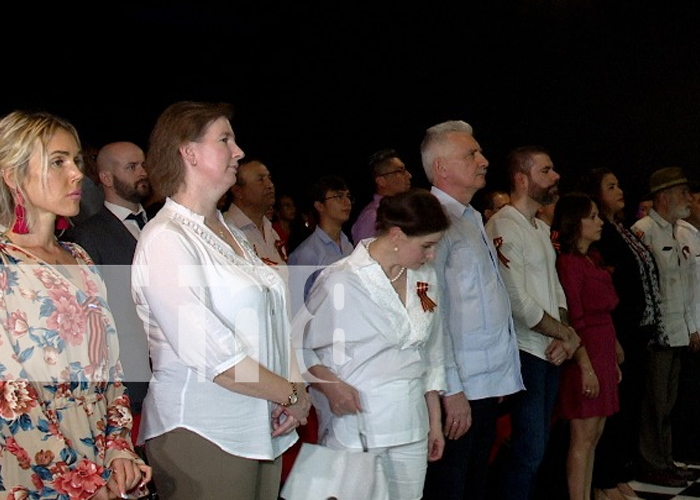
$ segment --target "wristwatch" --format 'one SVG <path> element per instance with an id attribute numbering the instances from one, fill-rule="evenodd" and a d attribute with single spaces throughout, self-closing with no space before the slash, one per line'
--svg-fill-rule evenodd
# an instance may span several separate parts
<path id="1" fill-rule="evenodd" d="M 288 402 L 284 403 L 281 405 L 287 407 L 296 404 L 298 401 L 298 392 L 296 383 L 292 382 L 290 382 L 292 388 L 292 392 L 289 394 L 288 398 Z"/>

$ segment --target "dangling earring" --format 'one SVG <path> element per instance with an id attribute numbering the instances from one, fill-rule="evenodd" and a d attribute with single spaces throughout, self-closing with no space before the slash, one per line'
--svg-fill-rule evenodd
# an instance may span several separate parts
<path id="1" fill-rule="evenodd" d="M 19 189 L 15 187 L 15 207 L 14 209 L 15 221 L 12 229 L 14 233 L 19 234 L 27 234 L 29 230 L 27 223 L 26 214 L 26 210 L 24 206 L 24 200 L 22 195 Z"/>
<path id="2" fill-rule="evenodd" d="M 398 250 L 399 250 L 397 246 L 395 246 L 393 250 L 396 252 L 398 252 Z"/>
<path id="3" fill-rule="evenodd" d="M 56 221 L 56 229 L 60 231 L 67 230 L 70 226 L 70 224 L 67 217 L 62 216 L 57 216 Z"/>

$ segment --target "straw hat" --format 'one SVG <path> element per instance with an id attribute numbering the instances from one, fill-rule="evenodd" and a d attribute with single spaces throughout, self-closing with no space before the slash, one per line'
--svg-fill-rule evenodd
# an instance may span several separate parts
<path id="1" fill-rule="evenodd" d="M 667 189 L 680 185 L 687 184 L 689 183 L 688 179 L 680 167 L 667 167 L 654 171 L 649 178 L 649 196 L 653 195 L 658 192 Z"/>

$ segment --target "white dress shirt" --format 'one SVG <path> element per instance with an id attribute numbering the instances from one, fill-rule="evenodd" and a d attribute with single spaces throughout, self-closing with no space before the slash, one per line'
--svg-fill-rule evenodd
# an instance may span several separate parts
<path id="1" fill-rule="evenodd" d="M 674 235 L 674 225 L 668 222 L 652 208 L 647 216 L 637 221 L 631 228 L 650 249 L 654 256 L 659 272 L 659 280 L 663 321 L 669 338 L 669 346 L 674 347 L 685 346 L 689 345 L 689 334 L 697 331 L 691 305 L 691 279 L 692 265 L 690 259 L 683 256 L 682 249 Z"/>
<path id="2" fill-rule="evenodd" d="M 224 219 L 231 225 L 233 225 L 242 231 L 252 246 L 257 255 L 266 263 L 275 266 L 282 266 L 286 264 L 286 255 L 280 235 L 274 229 L 271 222 L 267 217 L 263 217 L 263 229 L 262 233 L 255 223 L 233 203 L 231 205 L 224 215 Z"/>
<path id="3" fill-rule="evenodd" d="M 546 360 L 545 350 L 553 339 L 531 329 L 542 320 L 545 312 L 555 319 L 560 320 L 559 308 L 566 309 L 566 298 L 560 283 L 556 269 L 556 254 L 550 239 L 550 227 L 538 218 L 535 222 L 536 227 L 520 212 L 511 205 L 506 205 L 490 218 L 485 229 L 497 249 L 501 274 L 506 286 L 512 307 L 519 348 L 532 355 Z"/>
<path id="4" fill-rule="evenodd" d="M 693 307 L 695 324 L 696 328 L 700 328 L 700 230 L 685 220 L 678 220 L 676 227 L 676 237 L 681 245 L 682 255 L 689 260 L 689 263 L 693 270 L 691 274 L 692 284 L 691 293 L 692 291 L 691 302 Z"/>
<path id="5" fill-rule="evenodd" d="M 245 259 L 239 256 L 204 224 L 204 218 L 167 198 L 165 205 L 144 229 L 138 243 L 132 269 L 132 289 L 135 303 L 148 333 L 153 369 L 148 395 L 145 400 L 139 440 L 144 441 L 179 427 L 195 432 L 232 454 L 253 459 L 269 460 L 279 456 L 298 439 L 295 431 L 272 439 L 271 412 L 276 405 L 266 400 L 235 393 L 214 383 L 214 378 L 247 357 L 255 359 L 263 366 L 285 378 L 290 376 L 290 327 L 286 310 L 284 283 L 277 272 L 259 260 L 241 232 L 229 226 L 231 232 L 245 252 Z"/>

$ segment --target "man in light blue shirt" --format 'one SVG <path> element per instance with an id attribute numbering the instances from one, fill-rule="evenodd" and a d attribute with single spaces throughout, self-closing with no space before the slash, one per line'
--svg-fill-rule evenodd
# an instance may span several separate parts
<path id="1" fill-rule="evenodd" d="M 513 324 L 510 301 L 498 267 L 497 253 L 485 232 L 481 215 L 469 204 L 475 193 L 485 186 L 488 163 L 472 133 L 472 127 L 463 121 L 448 121 L 429 128 L 421 146 L 423 165 L 433 193 L 441 203 L 451 220 L 451 225 L 438 246 L 434 263 L 443 295 L 439 303 L 446 321 L 445 336 L 446 372 L 448 389 L 442 399 L 445 419 L 444 432 L 447 439 L 443 459 L 429 464 L 424 493 L 424 500 L 443 500 L 486 499 L 490 453 L 495 440 L 497 419 L 501 414 L 499 404 L 501 398 L 523 389 L 517 341 Z"/>
<path id="2" fill-rule="evenodd" d="M 312 234 L 303 241 L 289 256 L 288 265 L 296 267 L 290 269 L 290 285 L 292 312 L 296 313 L 307 295 L 317 275 L 323 268 L 352 253 L 353 246 L 349 239 L 342 231 L 342 226 L 350 217 L 352 206 L 352 200 L 345 181 L 337 176 L 331 175 L 322 177 L 312 186 L 311 195 L 318 222 L 317 226 Z"/>

